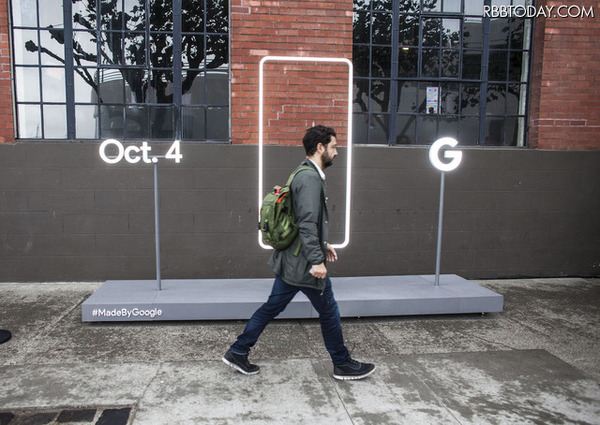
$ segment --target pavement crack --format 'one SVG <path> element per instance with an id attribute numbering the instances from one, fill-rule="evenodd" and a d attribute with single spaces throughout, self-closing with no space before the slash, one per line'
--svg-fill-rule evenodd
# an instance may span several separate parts
<path id="1" fill-rule="evenodd" d="M 350 421 L 353 425 L 356 425 L 352 418 L 352 417 L 341 395 L 338 390 L 337 385 L 336 386 L 335 382 L 333 386 L 336 393 Z"/>

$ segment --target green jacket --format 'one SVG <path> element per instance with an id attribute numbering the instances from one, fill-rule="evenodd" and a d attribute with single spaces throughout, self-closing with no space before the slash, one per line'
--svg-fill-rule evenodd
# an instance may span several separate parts
<path id="1" fill-rule="evenodd" d="M 315 166 L 310 160 L 305 159 L 299 167 L 307 165 L 314 168 L 314 172 L 310 170 L 300 171 L 293 180 L 291 187 L 292 202 L 296 219 L 299 227 L 299 234 L 297 238 L 287 249 L 274 252 L 268 263 L 274 272 L 290 285 L 314 288 L 322 291 L 325 287 L 325 280 L 313 277 L 310 272 L 312 266 L 326 262 L 327 245 L 329 233 L 326 188 L 325 182 L 320 176 Z M 300 253 L 295 257 L 294 253 L 299 239 L 301 243 Z"/>

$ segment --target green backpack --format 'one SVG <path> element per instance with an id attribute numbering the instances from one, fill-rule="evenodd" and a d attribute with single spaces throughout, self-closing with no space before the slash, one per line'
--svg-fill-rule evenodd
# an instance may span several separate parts
<path id="1" fill-rule="evenodd" d="M 295 170 L 289 177 L 285 186 L 276 185 L 271 192 L 264 197 L 260 211 L 260 220 L 258 224 L 258 228 L 262 233 L 263 242 L 277 250 L 283 250 L 289 247 L 297 236 L 299 231 L 293 209 L 290 186 L 295 176 L 300 172 L 304 170 L 311 170 L 317 172 L 311 166 L 302 166 Z M 297 256 L 300 250 L 301 243 L 299 242 L 293 254 Z"/>

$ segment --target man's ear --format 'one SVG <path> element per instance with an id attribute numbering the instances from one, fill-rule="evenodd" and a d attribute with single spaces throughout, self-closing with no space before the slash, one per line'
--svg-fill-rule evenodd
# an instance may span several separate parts
<path id="1" fill-rule="evenodd" d="M 324 144 L 320 142 L 319 142 L 317 146 L 317 152 L 320 154 L 322 154 L 326 149 Z"/>

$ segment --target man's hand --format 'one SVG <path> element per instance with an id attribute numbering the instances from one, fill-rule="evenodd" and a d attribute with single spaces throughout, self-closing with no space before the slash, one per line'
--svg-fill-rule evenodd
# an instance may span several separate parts
<path id="1" fill-rule="evenodd" d="M 317 265 L 313 265 L 311 269 L 311 273 L 315 278 L 320 279 L 325 279 L 327 275 L 327 271 L 326 267 L 324 263 L 322 263 Z"/>
<path id="2" fill-rule="evenodd" d="M 325 279 L 327 275 L 327 269 L 324 263 L 320 263 L 322 264 L 312 266 L 311 273 L 313 276 L 319 279 Z M 326 254 L 328 262 L 335 262 L 338 258 L 337 254 L 334 248 L 328 243 L 327 246 L 327 252 Z"/>
<path id="3" fill-rule="evenodd" d="M 330 262 L 335 262 L 338 258 L 337 254 L 334 248 L 328 243 L 327 244 L 327 261 Z"/>

